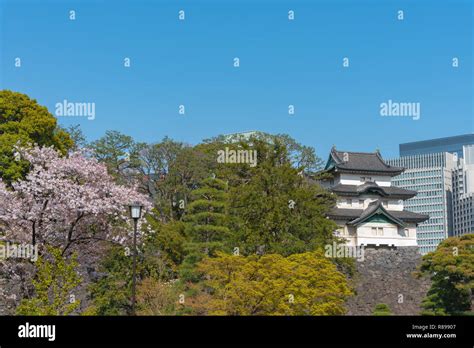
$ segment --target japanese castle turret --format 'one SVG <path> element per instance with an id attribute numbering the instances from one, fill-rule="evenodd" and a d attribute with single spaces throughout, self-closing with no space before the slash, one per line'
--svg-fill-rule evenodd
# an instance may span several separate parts
<path id="1" fill-rule="evenodd" d="M 387 246 L 394 247 L 417 246 L 416 235 L 416 225 L 430 218 L 428 216 L 404 210 L 404 201 L 415 196 L 418 192 L 396 187 L 391 185 L 391 178 L 402 173 L 404 168 L 391 166 L 384 162 L 379 152 L 371 153 L 349 152 L 338 151 L 333 147 L 324 171 L 329 178 L 320 181 L 321 185 L 337 195 L 337 203 L 335 208 L 330 212 L 328 217 L 335 221 L 339 227 L 335 234 L 346 239 L 349 246 Z"/>

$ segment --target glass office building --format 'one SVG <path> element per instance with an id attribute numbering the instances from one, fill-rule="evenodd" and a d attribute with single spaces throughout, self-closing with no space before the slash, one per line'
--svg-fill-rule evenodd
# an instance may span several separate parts
<path id="1" fill-rule="evenodd" d="M 420 251 L 424 254 L 435 249 L 439 242 L 450 236 L 459 236 L 465 234 L 474 233 L 474 134 L 466 134 L 457 136 L 406 143 L 399 146 L 400 158 L 386 161 L 392 165 L 405 167 L 406 171 L 399 176 L 393 178 L 393 184 L 407 189 L 418 191 L 418 195 L 405 202 L 408 210 L 430 215 L 430 219 L 417 226 L 417 238 Z"/>
<path id="2" fill-rule="evenodd" d="M 422 254 L 435 250 L 439 243 L 453 233 L 453 226 L 452 203 L 453 198 L 452 183 L 452 175 L 457 162 L 457 156 L 447 152 L 442 153 L 432 153 L 401 157 L 396 159 L 386 160 L 387 163 L 394 166 L 406 168 L 405 172 L 398 176 L 392 178 L 393 185 L 406 189 L 417 191 L 419 193 L 414 197 L 405 201 L 405 209 L 430 216 L 428 220 L 419 224 L 417 228 L 417 243 Z"/>
<path id="3" fill-rule="evenodd" d="M 463 147 L 463 155 L 458 162 L 458 165 L 453 172 L 453 219 L 454 227 L 452 235 L 457 236 L 474 233 L 474 145 L 473 145 Z"/>
<path id="4" fill-rule="evenodd" d="M 463 135 L 434 139 L 407 143 L 399 144 L 399 151 L 400 157 L 411 156 L 425 154 L 447 152 L 452 153 L 456 153 L 460 159 L 463 155 L 463 145 L 474 145 L 474 134 L 467 134 Z"/>

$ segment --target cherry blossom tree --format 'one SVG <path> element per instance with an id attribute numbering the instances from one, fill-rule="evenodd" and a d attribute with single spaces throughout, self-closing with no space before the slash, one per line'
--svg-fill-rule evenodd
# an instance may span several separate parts
<path id="1" fill-rule="evenodd" d="M 7 239 L 25 242 L 30 240 L 32 244 L 50 245 L 62 248 L 63 255 L 72 248 L 82 248 L 94 242 L 106 240 L 125 243 L 132 233 L 128 216 L 127 205 L 133 202 L 139 202 L 145 207 L 145 211 L 151 209 L 151 205 L 146 196 L 140 193 L 134 188 L 117 185 L 108 173 L 105 166 L 81 151 L 72 152 L 67 156 L 62 156 L 52 147 L 18 148 L 15 157 L 27 160 L 32 165 L 25 179 L 13 183 L 11 189 L 0 181 L 0 224 Z"/>

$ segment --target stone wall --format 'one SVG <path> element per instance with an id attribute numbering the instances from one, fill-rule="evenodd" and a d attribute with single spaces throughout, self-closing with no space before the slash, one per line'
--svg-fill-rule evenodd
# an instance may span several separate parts
<path id="1" fill-rule="evenodd" d="M 421 310 L 420 305 L 430 286 L 430 281 L 426 278 L 418 279 L 414 277 L 413 273 L 422 260 L 417 247 L 382 248 L 366 247 L 365 250 L 364 261 L 355 261 L 356 265 L 357 273 L 354 278 L 356 296 L 350 299 L 347 304 L 348 311 L 347 315 L 371 315 L 376 305 L 380 303 L 386 303 L 395 315 L 419 315 Z"/>
<path id="2" fill-rule="evenodd" d="M 20 304 L 22 298 L 34 296 L 34 289 L 32 285 L 32 277 L 35 272 L 34 265 L 29 262 L 4 262 L 0 261 L 0 316 L 9 315 L 14 315 L 16 307 Z M 80 306 L 74 314 L 77 314 L 86 309 L 91 303 L 88 288 L 90 282 L 104 276 L 102 273 L 96 272 L 93 268 L 83 267 L 79 267 L 78 271 L 82 279 L 81 284 L 77 287 L 73 293 L 80 302 Z"/>
<path id="3" fill-rule="evenodd" d="M 32 264 L 27 262 L 9 263 L 4 261 L 0 261 L 0 315 L 15 315 L 15 309 L 20 302 L 22 297 L 32 292 L 32 287 L 25 288 L 25 284 L 31 284 L 31 277 L 34 272 L 34 268 Z"/>
<path id="4" fill-rule="evenodd" d="M 364 248 L 364 262 L 355 261 L 357 272 L 353 279 L 356 293 L 347 303 L 348 315 L 371 315 L 377 303 L 386 303 L 395 315 L 418 315 L 420 311 L 420 304 L 430 286 L 429 279 L 416 279 L 412 274 L 421 261 L 421 256 L 418 252 L 417 247 L 402 247 L 397 249 L 373 248 Z M 14 314 L 14 309 L 24 295 L 32 290 L 21 287 L 25 283 L 24 278 L 33 273 L 32 266 L 27 263 L 19 263 L 12 267 L 0 262 L 0 315 L 9 315 Z M 77 295 L 81 302 L 82 309 L 88 305 L 87 293 L 82 286 Z M 87 284 L 94 273 L 88 272 L 82 274 Z M 403 303 L 398 303 L 400 293 L 403 297 Z"/>

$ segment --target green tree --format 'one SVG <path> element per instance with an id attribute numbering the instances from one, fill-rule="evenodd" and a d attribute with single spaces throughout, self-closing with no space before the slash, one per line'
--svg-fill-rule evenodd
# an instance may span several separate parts
<path id="1" fill-rule="evenodd" d="M 234 185 L 230 191 L 230 213 L 238 217 L 237 226 L 233 229 L 239 232 L 238 240 L 240 240 L 238 245 L 244 253 L 251 254 L 257 251 L 287 255 L 309 251 L 320 248 L 334 240 L 333 231 L 337 228 L 334 223 L 326 218 L 328 211 L 335 205 L 335 197 L 318 185 L 311 183 L 293 166 L 285 144 L 275 139 L 273 143 L 253 140 L 253 147 L 258 153 L 258 164 L 255 168 L 248 167 L 245 172 L 241 172 L 241 181 L 233 180 Z"/>
<path id="2" fill-rule="evenodd" d="M 375 316 L 387 316 L 392 315 L 392 313 L 388 305 L 386 304 L 380 303 L 382 304 L 377 304 L 374 309 L 373 314 Z"/>
<path id="3" fill-rule="evenodd" d="M 171 221 L 167 223 L 163 223 L 158 220 L 154 214 L 147 214 L 147 220 L 148 226 L 153 232 L 148 235 L 144 249 L 144 254 L 146 265 L 150 270 L 148 273 L 152 277 L 165 281 L 176 278 L 178 270 L 178 266 L 182 263 L 186 254 L 186 241 L 185 224 L 181 221 Z M 156 273 L 152 272 L 154 269 Z"/>
<path id="4" fill-rule="evenodd" d="M 131 313 L 131 290 L 132 262 L 131 251 L 121 246 L 113 246 L 105 255 L 100 265 L 99 270 L 104 276 L 91 284 L 89 289 L 91 294 L 92 306 L 87 310 L 97 315 L 125 315 Z M 141 273 L 142 262 L 137 262 L 137 274 Z"/>
<path id="5" fill-rule="evenodd" d="M 184 224 L 178 221 L 165 224 L 161 223 L 154 218 L 153 214 L 148 214 L 147 219 L 147 228 L 152 229 L 153 233 L 147 234 L 145 242 L 138 247 L 137 278 L 137 284 L 141 283 L 142 279 L 153 279 L 160 283 L 164 283 L 176 278 L 178 267 L 185 255 L 184 246 Z M 99 268 L 99 273 L 104 275 L 90 285 L 92 304 L 89 312 L 99 315 L 125 315 L 131 313 L 132 258 L 132 250 L 128 247 L 113 245 L 105 254 Z"/>
<path id="6" fill-rule="evenodd" d="M 84 134 L 81 129 L 79 124 L 75 124 L 77 125 L 72 125 L 64 129 L 69 135 L 73 142 L 73 149 L 76 150 L 83 148 L 85 148 L 87 144 L 86 138 Z"/>
<path id="7" fill-rule="evenodd" d="M 293 138 L 286 134 L 273 135 L 265 134 L 261 137 L 268 143 L 281 144 L 286 148 L 288 158 L 293 168 L 297 169 L 300 172 L 307 174 L 313 174 L 320 170 L 324 166 L 324 162 L 316 154 L 314 148 L 300 144 Z"/>
<path id="8" fill-rule="evenodd" d="M 427 295 L 422 304 L 424 310 L 421 314 L 428 315 L 452 315 L 461 314 L 470 311 L 473 297 L 474 281 L 474 234 L 470 234 L 459 237 L 452 237 L 445 240 L 440 243 L 436 250 L 424 256 L 420 269 L 422 273 L 431 277 L 432 283 L 431 287 Z"/>
<path id="9" fill-rule="evenodd" d="M 93 151 L 94 158 L 106 164 L 109 174 L 118 179 L 123 179 L 124 171 L 130 167 L 130 155 L 133 151 L 134 142 L 132 137 L 123 134 L 117 131 L 106 131 L 105 135 L 99 139 L 91 143 L 90 147 Z"/>
<path id="10" fill-rule="evenodd" d="M 198 146 L 192 147 L 165 137 L 161 142 L 154 144 L 138 143 L 134 145 L 130 158 L 130 166 L 138 173 L 137 177 L 142 190 L 148 193 L 153 200 L 161 221 L 181 220 L 185 211 L 183 206 L 187 205 L 190 193 L 200 182 L 211 174 L 215 159 Z"/>
<path id="11" fill-rule="evenodd" d="M 75 298 L 74 291 L 81 282 L 81 278 L 76 270 L 78 266 L 77 257 L 74 253 L 69 260 L 62 256 L 60 248 L 47 247 L 48 255 L 44 255 L 38 258 L 37 263 L 37 272 L 33 281 L 35 292 L 35 297 L 28 299 L 23 299 L 17 309 L 17 314 L 22 315 L 68 315 L 78 308 L 81 301 Z"/>
<path id="12" fill-rule="evenodd" d="M 336 270 L 336 266 L 320 252 L 308 252 L 287 257 L 277 254 L 268 254 L 261 257 L 253 255 L 247 257 L 231 255 L 220 253 L 214 258 L 205 258 L 199 265 L 199 271 L 206 275 L 205 285 L 209 288 L 212 295 L 207 305 L 209 314 L 214 315 L 341 315 L 345 313 L 345 301 L 352 293 L 343 274 Z"/>
<path id="13" fill-rule="evenodd" d="M 228 136 L 221 135 L 210 139 L 205 139 L 203 143 L 199 146 L 210 146 L 211 151 L 215 154 L 216 146 L 218 151 L 225 146 L 237 145 L 241 148 L 245 148 L 253 143 L 279 144 L 286 149 L 286 159 L 291 165 L 295 169 L 306 174 L 313 174 L 323 168 L 324 162 L 317 156 L 314 148 L 300 144 L 293 138 L 286 134 L 280 134 L 274 135 L 263 132 L 255 132 L 249 138 L 243 137 L 239 134 Z"/>
<path id="14" fill-rule="evenodd" d="M 154 278 L 145 278 L 139 285 L 137 289 L 137 305 L 138 309 L 137 313 L 140 315 L 176 315 L 181 314 L 183 307 L 179 302 L 180 295 L 179 283 L 171 281 L 166 282 L 158 280 Z"/>
<path id="15" fill-rule="evenodd" d="M 187 208 L 184 220 L 186 224 L 186 233 L 188 242 L 186 246 L 188 253 L 181 268 L 181 274 L 185 280 L 191 280 L 195 281 L 199 280 L 199 275 L 193 271 L 195 266 L 205 255 L 214 255 L 216 251 L 224 250 L 226 238 L 229 238 L 230 232 L 228 225 L 228 201 L 227 184 L 222 180 L 215 178 L 207 178 L 202 181 L 200 186 L 192 191 L 190 196 L 191 200 Z"/>
<path id="16" fill-rule="evenodd" d="M 167 175 L 165 184 L 171 197 L 171 207 L 175 211 L 174 218 L 182 219 L 184 210 L 179 205 L 180 201 L 184 202 L 186 208 L 190 200 L 191 191 L 199 187 L 202 181 L 209 177 L 212 173 L 212 167 L 215 162 L 215 158 L 204 152 L 198 147 L 188 147 L 183 148 L 176 157 Z"/>
<path id="17" fill-rule="evenodd" d="M 15 146 L 27 146 L 35 144 L 42 146 L 53 146 L 64 155 L 73 145 L 73 141 L 67 132 L 58 127 L 56 118 L 52 114 L 48 112 L 47 108 L 38 104 L 36 100 L 30 99 L 27 95 L 7 90 L 0 90 L 0 176 L 5 182 L 9 183 L 24 177 L 29 168 L 29 163 L 25 161 L 15 158 Z"/>
<path id="18" fill-rule="evenodd" d="M 166 217 L 170 216 L 168 208 L 171 209 L 171 200 L 174 193 L 168 179 L 172 166 L 175 166 L 178 157 L 185 147 L 182 143 L 174 141 L 166 136 L 161 142 L 153 144 L 141 143 L 136 143 L 133 149 L 131 158 L 134 166 L 140 174 L 140 183 L 143 190 L 148 193 L 156 203 L 166 211 Z M 164 210 L 162 217 L 163 219 L 165 216 Z"/>

